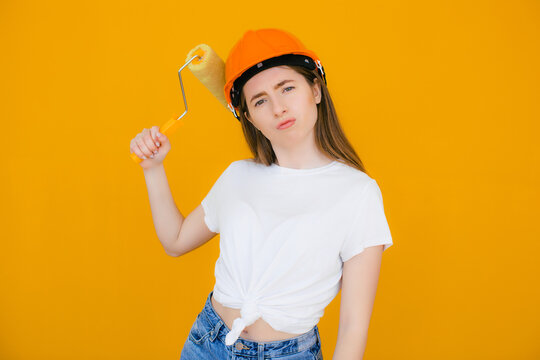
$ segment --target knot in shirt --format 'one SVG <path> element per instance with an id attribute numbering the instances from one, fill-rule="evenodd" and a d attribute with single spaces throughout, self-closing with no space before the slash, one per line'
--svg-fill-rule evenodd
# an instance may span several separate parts
<path id="1" fill-rule="evenodd" d="M 261 315 L 255 302 L 251 300 L 246 300 L 242 306 L 240 313 L 241 313 L 241 317 L 234 320 L 232 328 L 230 332 L 226 336 L 225 340 L 226 345 L 232 345 L 238 338 L 240 334 L 246 326 L 250 325 L 256 321 Z"/>

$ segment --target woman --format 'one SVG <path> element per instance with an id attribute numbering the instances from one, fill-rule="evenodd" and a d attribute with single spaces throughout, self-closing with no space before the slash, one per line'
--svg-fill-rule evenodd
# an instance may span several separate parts
<path id="1" fill-rule="evenodd" d="M 193 250 L 220 233 L 220 256 L 215 266 L 216 283 L 191 329 L 181 353 L 181 359 L 224 359 L 238 357 L 293 359 L 322 359 L 321 343 L 317 324 L 327 306 L 342 289 L 338 339 L 333 359 L 361 359 L 364 353 L 383 251 L 393 244 L 384 211 L 381 193 L 376 181 L 367 175 L 362 163 L 342 131 L 326 85 L 326 75 L 318 57 L 290 33 L 277 29 L 248 30 L 231 51 L 227 60 L 225 94 L 230 109 L 240 124 L 254 158 L 234 161 L 226 168 L 197 208 L 184 219 L 176 207 L 169 190 L 162 163 L 171 146 L 168 139 L 158 132 L 157 126 L 144 130 L 132 140 L 131 151 L 141 157 L 157 234 L 167 253 L 172 256 L 180 256 Z"/>

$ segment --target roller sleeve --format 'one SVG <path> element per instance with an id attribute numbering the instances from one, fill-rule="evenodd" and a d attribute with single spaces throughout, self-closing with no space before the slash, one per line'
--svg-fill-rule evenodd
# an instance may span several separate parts
<path id="1" fill-rule="evenodd" d="M 200 44 L 193 48 L 187 55 L 186 62 L 195 55 L 201 56 L 203 58 L 196 58 L 188 64 L 188 67 L 194 75 L 220 102 L 223 106 L 227 107 L 227 103 L 224 96 L 225 74 L 225 63 L 214 50 L 205 44 Z"/>

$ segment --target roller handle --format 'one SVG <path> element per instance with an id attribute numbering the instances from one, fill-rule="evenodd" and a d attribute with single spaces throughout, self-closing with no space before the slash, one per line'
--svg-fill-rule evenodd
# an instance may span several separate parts
<path id="1" fill-rule="evenodd" d="M 185 123 L 183 119 L 174 116 L 159 128 L 159 132 L 167 136 L 167 137 L 175 131 Z M 135 153 L 130 153 L 132 160 L 138 164 L 144 159 L 139 158 Z"/>

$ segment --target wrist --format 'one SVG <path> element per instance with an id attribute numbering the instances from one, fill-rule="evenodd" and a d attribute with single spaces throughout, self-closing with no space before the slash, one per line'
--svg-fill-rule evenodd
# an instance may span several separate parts
<path id="1" fill-rule="evenodd" d="M 164 168 L 163 163 L 160 163 L 160 164 L 153 166 L 149 168 L 143 168 L 143 171 L 145 175 L 149 175 L 157 172 L 161 172 Z"/>

